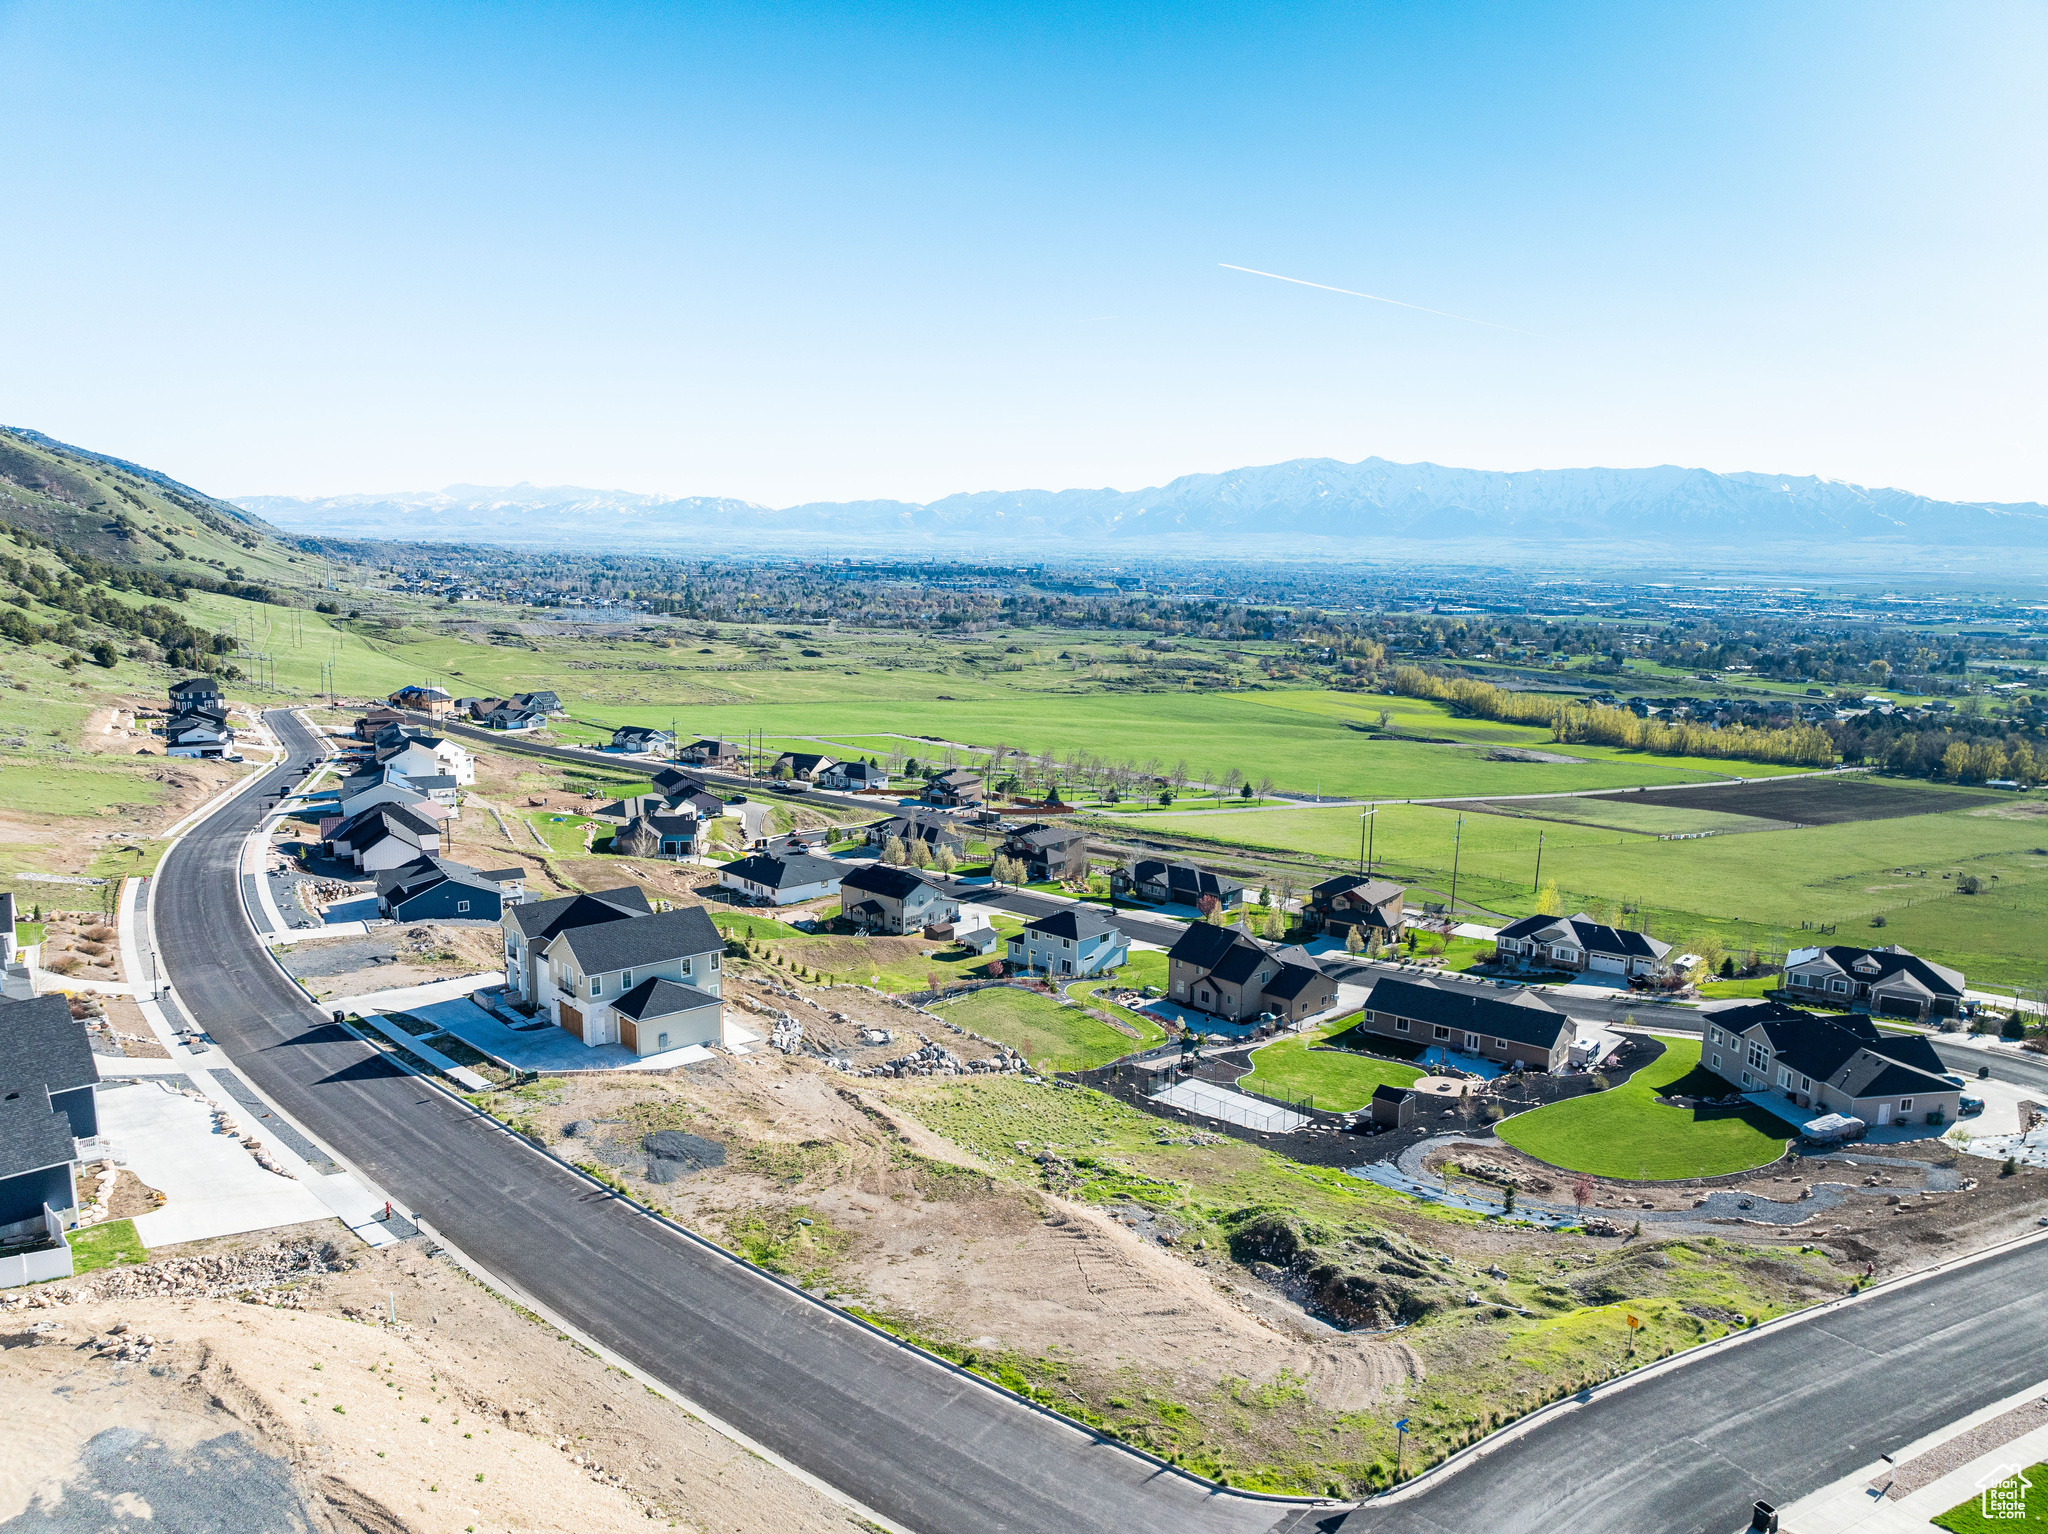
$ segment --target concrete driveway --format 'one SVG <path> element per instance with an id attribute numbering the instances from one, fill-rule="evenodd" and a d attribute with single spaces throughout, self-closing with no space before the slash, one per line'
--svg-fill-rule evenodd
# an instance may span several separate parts
<path id="1" fill-rule="evenodd" d="M 166 1195 L 164 1207 L 133 1220 L 139 1237 L 147 1248 L 328 1218 L 332 1212 L 304 1183 L 263 1169 L 237 1139 L 214 1132 L 211 1103 L 176 1090 L 170 1082 L 148 1081 L 129 1086 L 102 1087 L 98 1099 L 101 1133 L 113 1142 L 115 1156 L 144 1183 Z M 225 1104 L 239 1124 L 249 1116 Z"/>

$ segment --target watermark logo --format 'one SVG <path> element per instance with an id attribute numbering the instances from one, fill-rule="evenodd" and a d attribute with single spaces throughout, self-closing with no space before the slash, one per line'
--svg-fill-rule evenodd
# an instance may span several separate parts
<path id="1" fill-rule="evenodd" d="M 2033 1484 L 2018 1465 L 2003 1463 L 1975 1482 L 1980 1494 L 1980 1515 L 1986 1521 L 2026 1520 L 2028 1516 L 2028 1494 Z"/>

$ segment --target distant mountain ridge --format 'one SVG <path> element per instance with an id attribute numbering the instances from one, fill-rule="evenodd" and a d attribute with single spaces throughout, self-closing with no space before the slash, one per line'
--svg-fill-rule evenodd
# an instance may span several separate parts
<path id="1" fill-rule="evenodd" d="M 1032 546 L 1048 552 L 1108 551 L 1286 556 L 1297 553 L 1386 552 L 1374 546 L 1490 543 L 1506 549 L 1737 550 L 1796 546 L 1815 556 L 1831 548 L 2048 549 L 2048 505 L 1951 502 L 1817 477 L 1714 472 L 1680 467 L 1481 471 L 1369 458 L 1354 465 L 1322 457 L 1185 477 L 1144 490 L 973 491 L 922 504 L 893 501 L 819 502 L 777 509 L 719 496 L 680 498 L 570 486 L 448 487 L 440 491 L 314 498 L 240 497 L 235 504 L 289 531 L 337 536 L 530 544 L 575 537 L 589 546 L 664 552 L 755 547 Z"/>

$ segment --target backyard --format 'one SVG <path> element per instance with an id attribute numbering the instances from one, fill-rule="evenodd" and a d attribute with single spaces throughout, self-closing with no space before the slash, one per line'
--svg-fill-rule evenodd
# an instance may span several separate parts
<path id="1" fill-rule="evenodd" d="M 1089 1015 L 1080 1007 L 1064 1005 L 1053 997 L 1015 987 L 986 988 L 940 1006 L 941 1014 L 965 1028 L 1013 1047 L 1038 1069 L 1050 1071 L 1077 1071 L 1095 1068 L 1158 1041 L 1132 1037 Z"/>
<path id="2" fill-rule="evenodd" d="M 1772 1163 L 1784 1154 L 1791 1132 L 1786 1122 L 1753 1104 L 1731 1109 L 1688 1109 L 1656 1103 L 1658 1094 L 1722 1097 L 1732 1092 L 1728 1084 L 1701 1067 L 1698 1039 L 1664 1038 L 1664 1053 L 1620 1086 L 1510 1117 L 1496 1127 L 1501 1140 L 1554 1167 L 1612 1178 L 1646 1181 L 1722 1175 Z"/>
<path id="3" fill-rule="evenodd" d="M 1377 1086 L 1408 1087 L 1424 1073 L 1414 1066 L 1323 1047 L 1325 1040 L 1351 1027 L 1358 1020 L 1354 1014 L 1320 1026 L 1311 1034 L 1282 1039 L 1259 1048 L 1252 1053 L 1253 1071 L 1239 1079 L 1238 1086 L 1271 1098 L 1310 1105 L 1325 1111 L 1350 1112 L 1366 1106 Z"/>

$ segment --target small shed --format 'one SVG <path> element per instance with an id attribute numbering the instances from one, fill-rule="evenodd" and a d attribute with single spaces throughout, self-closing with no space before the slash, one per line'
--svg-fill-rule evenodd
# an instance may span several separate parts
<path id="1" fill-rule="evenodd" d="M 1408 1089 L 1382 1084 L 1375 1088 L 1370 1105 L 1370 1118 L 1374 1127 L 1398 1129 L 1410 1127 L 1417 1113 L 1416 1095 Z"/>
<path id="2" fill-rule="evenodd" d="M 985 955 L 998 950 L 1001 945 L 1000 934 L 991 926 L 986 925 L 963 931 L 956 931 L 955 939 L 960 946 L 972 952 Z"/>

